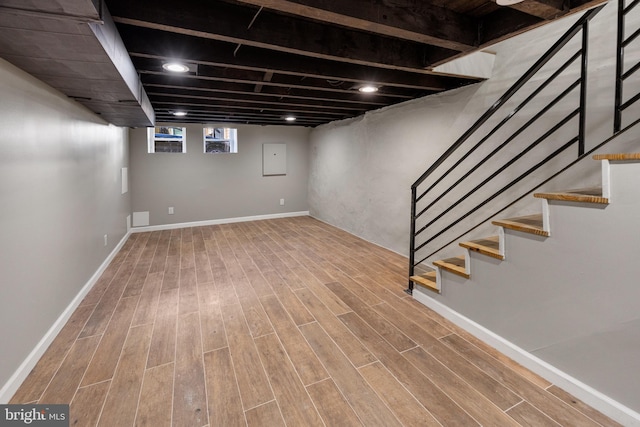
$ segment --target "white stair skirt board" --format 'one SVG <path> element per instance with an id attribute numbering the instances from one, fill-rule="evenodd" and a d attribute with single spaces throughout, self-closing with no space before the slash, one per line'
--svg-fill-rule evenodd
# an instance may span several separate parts
<path id="1" fill-rule="evenodd" d="M 640 414 L 592 388 L 498 335 L 425 294 L 416 287 L 413 292 L 413 298 L 455 324 L 537 374 L 618 422 L 626 426 L 640 426 Z"/>
<path id="2" fill-rule="evenodd" d="M 84 298 L 96 283 L 108 266 L 125 243 L 131 233 L 126 233 L 124 236 L 70 303 L 18 368 L 0 390 L 0 404 L 6 404 L 16 392 L 53 341 L 65 325 L 75 310 L 80 304 Z"/>
<path id="3" fill-rule="evenodd" d="M 131 232 L 136 233 L 152 231 L 157 231 L 191 227 L 199 227 L 203 226 L 225 224 L 273 219 L 306 216 L 310 215 L 309 211 L 301 211 L 299 212 L 295 212 L 272 214 L 253 216 L 230 218 L 182 223 L 169 224 L 153 226 L 137 227 L 132 228 Z"/>

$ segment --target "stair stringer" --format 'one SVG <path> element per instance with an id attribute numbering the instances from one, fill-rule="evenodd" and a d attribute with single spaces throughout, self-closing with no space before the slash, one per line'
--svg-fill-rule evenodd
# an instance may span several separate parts
<path id="1" fill-rule="evenodd" d="M 625 164 L 602 160 L 602 182 L 609 190 L 610 205 L 597 205 L 543 200 L 543 212 L 547 209 L 551 236 L 536 236 L 510 230 L 505 231 L 506 260 L 501 261 L 470 252 L 471 278 L 466 280 L 445 275 L 440 285 L 441 295 L 425 295 L 438 303 L 433 304 L 418 290 L 414 297 L 427 305 L 439 305 L 484 328 L 519 348 L 531 358 L 560 369 L 560 376 L 552 374 L 552 380 L 613 418 L 624 421 L 625 425 L 640 425 L 640 404 L 636 398 L 640 393 L 640 356 L 640 287 L 637 279 L 640 275 L 640 220 L 640 186 L 635 184 L 640 176 L 640 163 Z M 555 370 L 531 368 L 544 376 Z"/>

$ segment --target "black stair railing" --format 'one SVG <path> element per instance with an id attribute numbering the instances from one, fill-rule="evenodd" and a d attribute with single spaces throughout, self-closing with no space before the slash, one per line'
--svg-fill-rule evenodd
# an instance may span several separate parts
<path id="1" fill-rule="evenodd" d="M 633 64 L 625 64 L 625 49 L 629 48 L 634 42 L 639 43 L 637 40 L 640 35 L 640 29 L 635 30 L 632 34 L 626 34 L 629 27 L 626 23 L 629 16 L 633 13 L 640 13 L 640 8 L 637 7 L 640 2 L 640 0 L 635 0 L 627 2 L 624 0 L 618 0 L 617 50 L 616 71 L 615 106 L 614 119 L 614 132 L 618 132 L 621 130 L 623 121 L 623 113 L 640 99 L 640 92 L 633 94 L 625 93 L 625 84 L 640 68 L 640 62 Z"/>
<path id="2" fill-rule="evenodd" d="M 409 262 L 409 277 L 413 276 L 417 268 L 430 257 L 478 226 L 474 225 L 446 243 L 432 245 L 436 239 L 466 219 L 503 193 L 558 156 L 574 144 L 578 146 L 577 158 L 585 154 L 585 127 L 588 33 L 588 23 L 605 5 L 588 11 L 520 78 L 441 156 L 411 185 L 411 228 Z M 499 176 L 518 160 L 526 159 L 528 153 L 553 136 L 558 136 L 560 129 L 577 118 L 576 133 L 568 138 L 567 142 L 554 150 L 548 149 L 545 157 L 541 160 L 536 157 L 523 171 L 507 183 L 483 196 L 481 201 L 469 208 L 463 208 L 462 213 L 452 211 Z M 572 54 L 549 76 L 509 113 L 482 136 L 480 131 L 503 106 L 539 73 L 541 69 L 569 45 L 580 33 L 582 37 L 577 51 Z M 564 90 L 547 102 L 545 106 L 535 113 L 507 137 L 501 136 L 500 130 L 527 106 L 532 104 L 551 83 L 558 80 L 568 68 L 579 61 L 578 78 L 568 83 Z M 505 155 L 505 148 L 511 146 L 517 138 L 527 130 L 535 129 L 541 118 L 546 117 L 551 109 L 567 99 L 577 89 L 577 107 L 572 108 L 549 129 L 524 147 L 518 147 L 517 154 Z M 500 159 L 496 168 L 485 179 L 472 181 L 474 173 L 491 160 Z M 474 159 L 474 165 L 466 169 L 460 165 L 475 152 L 479 153 L 501 138 L 505 139 L 487 154 L 478 154 L 479 160 Z M 454 182 L 442 190 L 438 190 L 447 178 Z M 455 189 L 460 192 L 462 188 L 472 188 L 461 195 L 455 195 Z M 489 218 L 505 210 L 505 206 L 497 208 Z M 410 278 L 407 293 L 413 293 L 413 282 Z M 434 225 L 444 218 L 448 219 L 448 224 Z M 440 202 L 447 203 L 439 209 L 435 209 Z M 425 207 L 419 208 L 417 203 L 424 203 Z M 480 138 L 477 142 L 473 142 L 473 136 Z M 438 230 L 429 234 L 432 228 Z"/>

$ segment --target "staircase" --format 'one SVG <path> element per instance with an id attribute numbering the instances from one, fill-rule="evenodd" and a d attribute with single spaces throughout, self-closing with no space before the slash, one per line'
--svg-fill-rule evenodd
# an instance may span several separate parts
<path id="1" fill-rule="evenodd" d="M 499 228 L 496 235 L 483 237 L 470 241 L 460 242 L 459 246 L 464 249 L 464 253 L 456 257 L 434 260 L 433 263 L 435 270 L 409 277 L 413 283 L 421 288 L 431 292 L 441 293 L 443 288 L 443 278 L 446 279 L 448 272 L 469 280 L 472 273 L 470 252 L 473 252 L 502 261 L 506 259 L 505 230 L 510 230 L 518 233 L 512 233 L 515 238 L 521 233 L 545 237 L 550 237 L 552 232 L 551 221 L 549 214 L 549 203 L 568 203 L 573 204 L 578 208 L 592 205 L 607 206 L 611 201 L 611 178 L 611 168 L 627 167 L 640 162 L 640 153 L 626 153 L 622 154 L 605 154 L 592 156 L 594 160 L 602 161 L 602 186 L 583 189 L 533 193 L 533 197 L 542 199 L 542 213 L 512 218 L 498 219 L 490 222 Z M 527 256 L 518 253 L 514 256 Z M 570 211 L 561 211 L 570 215 Z M 599 224 L 590 224 L 595 228 Z M 581 248 L 587 251 L 591 248 Z"/>
<path id="2" fill-rule="evenodd" d="M 640 123 L 637 106 L 640 102 L 639 19 L 640 0 L 618 0 L 616 87 L 613 118 L 605 113 L 587 116 L 587 58 L 590 22 L 602 8 L 589 10 L 517 81 L 415 181 L 411 188 L 411 211 L 408 292 L 414 298 L 531 369 L 625 425 L 640 425 L 640 289 L 638 285 L 640 244 L 640 158 L 637 135 Z M 605 122 L 613 119 L 613 134 L 597 145 L 585 144 L 586 121 Z M 570 58 L 554 71 L 545 68 L 555 58 Z M 532 110 L 531 100 L 539 96 L 546 101 L 541 111 Z M 600 185 L 578 188 L 599 178 L 595 160 L 600 162 Z M 556 83 L 560 75 L 567 81 L 576 78 L 570 85 Z M 575 183 L 562 189 L 562 180 Z M 581 39 L 581 45 L 575 50 L 576 39 Z M 616 7 L 614 1 L 604 7 Z"/>

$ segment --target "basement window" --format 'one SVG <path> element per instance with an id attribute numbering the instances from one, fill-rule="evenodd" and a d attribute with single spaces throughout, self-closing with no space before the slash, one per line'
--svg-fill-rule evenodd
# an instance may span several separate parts
<path id="1" fill-rule="evenodd" d="M 233 128 L 225 128 L 221 127 L 215 128 L 211 127 L 203 129 L 203 135 L 204 153 L 237 153 L 237 129 Z"/>
<path id="2" fill-rule="evenodd" d="M 148 153 L 186 153 L 186 128 L 182 127 L 178 127 L 158 126 L 160 127 L 148 128 Z"/>

